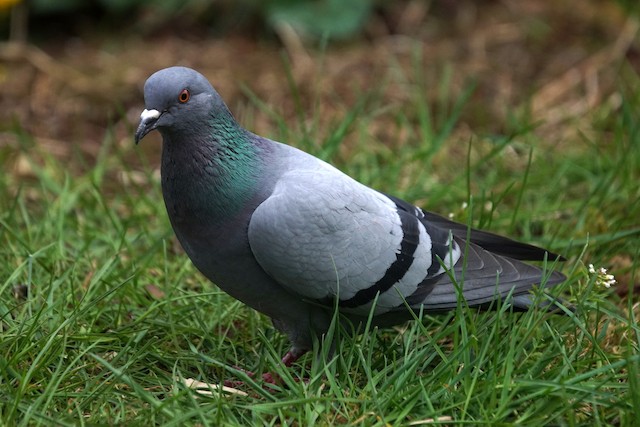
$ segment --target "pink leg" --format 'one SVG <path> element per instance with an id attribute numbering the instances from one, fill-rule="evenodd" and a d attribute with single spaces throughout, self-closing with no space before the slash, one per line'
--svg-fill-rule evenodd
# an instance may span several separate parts
<path id="1" fill-rule="evenodd" d="M 288 351 L 282 359 L 281 361 L 284 366 L 289 367 L 294 363 L 303 355 L 307 352 L 303 351 L 298 353 L 294 353 L 290 351 Z"/>
<path id="2" fill-rule="evenodd" d="M 297 353 L 297 354 L 290 351 L 289 350 L 281 360 L 281 362 L 284 366 L 288 368 L 292 366 L 292 364 L 296 362 L 305 352 Z M 279 375 L 268 372 L 262 375 L 262 378 L 265 383 L 274 384 L 278 384 L 280 381 Z"/>
<path id="3" fill-rule="evenodd" d="M 290 351 L 289 350 L 281 360 L 281 362 L 284 366 L 288 368 L 300 358 L 305 352 L 304 351 L 297 353 Z M 276 384 L 280 383 L 280 377 L 274 373 L 268 372 L 262 375 L 262 379 L 265 383 L 272 384 Z M 224 385 L 228 387 L 237 387 L 243 385 L 242 381 L 225 380 Z M 255 374 L 252 372 L 243 370 L 249 377 L 254 378 Z"/>

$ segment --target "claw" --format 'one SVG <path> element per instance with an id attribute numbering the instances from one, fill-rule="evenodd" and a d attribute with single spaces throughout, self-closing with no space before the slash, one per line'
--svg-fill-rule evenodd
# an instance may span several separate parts
<path id="1" fill-rule="evenodd" d="M 289 350 L 281 360 L 281 363 L 287 368 L 291 367 L 305 352 L 295 353 Z M 279 385 L 282 381 L 280 376 L 275 373 L 267 372 L 262 375 L 262 381 L 266 384 Z M 244 386 L 244 382 L 239 380 L 225 380 L 222 384 L 226 387 L 238 388 L 239 387 Z M 243 372 L 251 378 L 255 378 L 255 373 L 250 371 L 245 370 L 236 366 L 235 368 Z"/>

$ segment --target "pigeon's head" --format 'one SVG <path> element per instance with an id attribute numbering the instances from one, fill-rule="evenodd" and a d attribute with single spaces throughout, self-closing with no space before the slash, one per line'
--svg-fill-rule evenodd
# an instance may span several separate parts
<path id="1" fill-rule="evenodd" d="M 215 112 L 216 107 L 223 111 L 228 111 L 222 100 L 206 78 L 195 70 L 189 68 L 176 66 L 160 70 L 151 75 L 147 80 L 144 87 L 145 108 L 140 117 L 140 122 L 135 135 L 136 144 L 148 133 L 157 129 L 163 134 L 182 129 L 192 129 L 193 123 L 201 122 Z"/>

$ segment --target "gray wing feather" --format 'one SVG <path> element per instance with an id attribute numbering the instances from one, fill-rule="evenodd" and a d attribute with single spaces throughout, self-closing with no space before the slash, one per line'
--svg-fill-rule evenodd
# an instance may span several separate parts
<path id="1" fill-rule="evenodd" d="M 273 194 L 258 207 L 252 216 L 248 232 L 251 249 L 259 264 L 273 277 L 287 289 L 306 298 L 318 300 L 338 295 L 341 300 L 350 298 L 363 288 L 375 283 L 384 273 L 395 257 L 394 251 L 388 249 L 398 247 L 402 238 L 399 221 L 393 204 L 382 195 L 330 168 L 324 167 L 317 170 L 292 171 L 283 175 L 275 186 Z"/>
<path id="2" fill-rule="evenodd" d="M 462 288 L 464 298 L 469 306 L 481 306 L 486 305 L 498 299 L 502 299 L 511 293 L 515 302 L 528 300 L 528 296 L 532 287 L 544 282 L 545 286 L 552 286 L 566 280 L 565 276 L 558 272 L 548 272 L 547 278 L 543 277 L 543 272 L 541 268 L 527 264 L 517 260 L 492 253 L 473 243 L 467 243 L 456 237 L 466 254 L 466 263 L 459 262 L 449 274 L 445 274 L 434 284 L 421 288 L 407 299 L 410 306 L 417 307 L 421 306 L 427 311 L 443 311 L 455 308 L 458 303 L 458 292 L 454 280 L 458 282 Z"/>

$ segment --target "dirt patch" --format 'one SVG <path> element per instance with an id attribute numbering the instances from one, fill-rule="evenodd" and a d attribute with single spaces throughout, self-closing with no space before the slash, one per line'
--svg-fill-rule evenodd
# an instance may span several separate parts
<path id="1" fill-rule="evenodd" d="M 236 34 L 221 38 L 208 37 L 206 31 L 194 31 L 199 37 L 185 37 L 183 30 L 174 34 L 165 27 L 151 35 L 106 32 L 103 28 L 80 37 L 58 38 L 41 42 L 38 46 L 5 44 L 0 46 L 0 146 L 15 145 L 17 128 L 60 155 L 68 155 L 76 144 L 86 153 L 96 153 L 110 124 L 121 143 L 132 143 L 131 135 L 143 105 L 141 89 L 146 77 L 157 69 L 176 64 L 194 67 L 207 76 L 241 120 L 250 102 L 244 86 L 292 124 L 297 114 L 320 117 L 321 125 L 329 125 L 365 93 L 377 87 L 389 108 L 401 109 L 418 90 L 425 90 L 433 104 L 440 102 L 444 75 L 450 75 L 448 96 L 455 100 L 473 80 L 477 86 L 458 126 L 460 133 L 507 133 L 509 116 L 515 110 L 530 112 L 532 123 L 539 123 L 538 132 L 558 143 L 577 131 L 589 133 L 587 115 L 597 107 L 607 103 L 615 110 L 621 98 L 614 85 L 622 65 L 639 66 L 638 26 L 610 1 L 583 1 L 579 9 L 570 1 L 552 2 L 515 0 L 499 2 L 443 1 L 432 3 L 407 0 L 385 10 L 384 16 L 374 15 L 360 40 L 333 45 L 321 51 L 307 45 L 290 33 L 265 41 Z M 264 111 L 251 111 L 251 128 L 268 134 L 274 122 Z M 298 93 L 295 97 L 291 80 Z"/>

